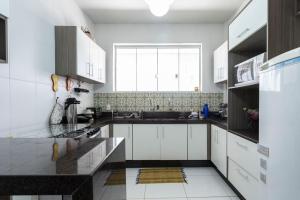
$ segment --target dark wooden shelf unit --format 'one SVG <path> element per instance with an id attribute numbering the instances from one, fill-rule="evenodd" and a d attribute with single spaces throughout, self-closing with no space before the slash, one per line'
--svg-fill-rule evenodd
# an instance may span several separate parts
<path id="1" fill-rule="evenodd" d="M 230 87 L 227 89 L 231 90 L 246 89 L 256 89 L 254 88 L 258 89 L 259 87 L 259 82 L 253 82 L 253 83 L 236 86 Z"/>
<path id="2" fill-rule="evenodd" d="M 244 88 L 240 89 L 234 90 L 229 90 L 228 93 L 229 102 L 228 107 L 228 129 L 231 130 L 248 130 L 254 132 L 258 132 L 258 126 L 260 125 L 257 125 L 256 129 L 249 127 L 249 122 L 246 114 L 244 110 L 243 111 L 244 108 L 253 109 L 258 109 L 259 107 L 259 89 L 257 88 Z"/>
<path id="3" fill-rule="evenodd" d="M 269 4 L 268 9 L 269 9 L 268 24 L 268 58 L 270 59 L 290 50 L 300 47 L 300 0 L 269 0 Z"/>
<path id="4" fill-rule="evenodd" d="M 228 129 L 229 131 L 247 139 L 254 142 L 258 142 L 259 132 L 259 126 L 258 121 L 254 128 L 249 125 L 249 121 L 246 113 L 243 108 L 254 109 L 259 109 L 259 82 L 254 82 L 247 84 L 235 86 L 234 66 L 238 64 L 256 56 L 267 51 L 267 26 L 264 26 L 259 30 L 243 42 L 234 48 L 229 51 L 228 68 Z"/>
<path id="5" fill-rule="evenodd" d="M 258 143 L 259 141 L 259 132 L 257 130 L 245 129 L 237 129 L 233 130 L 229 130 L 229 132 L 233 133 L 242 137 L 251 141 L 255 143 Z"/>

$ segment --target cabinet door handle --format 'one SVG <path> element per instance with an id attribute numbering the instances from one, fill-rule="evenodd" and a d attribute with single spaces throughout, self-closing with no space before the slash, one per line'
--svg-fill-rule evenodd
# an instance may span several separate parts
<path id="1" fill-rule="evenodd" d="M 165 138 L 165 130 L 163 126 L 162 128 L 162 134 L 164 140 Z"/>
<path id="2" fill-rule="evenodd" d="M 238 174 L 242 177 L 247 181 L 249 181 L 249 179 L 248 175 L 243 174 L 241 170 L 239 169 L 237 169 Z"/>
<path id="3" fill-rule="evenodd" d="M 237 145 L 243 149 L 247 151 L 248 151 L 248 147 L 247 146 L 242 144 L 238 142 L 236 142 Z"/>
<path id="4" fill-rule="evenodd" d="M 157 125 L 156 129 L 157 135 L 157 139 L 159 139 L 159 127 Z"/>
<path id="5" fill-rule="evenodd" d="M 244 35 L 249 31 L 251 30 L 248 28 L 245 29 L 245 30 L 240 33 L 237 37 L 238 38 L 240 38 Z"/>

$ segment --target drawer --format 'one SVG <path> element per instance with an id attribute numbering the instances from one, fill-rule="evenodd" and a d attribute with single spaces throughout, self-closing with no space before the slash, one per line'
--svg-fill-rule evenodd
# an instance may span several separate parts
<path id="1" fill-rule="evenodd" d="M 236 163 L 230 159 L 229 158 L 228 167 L 228 178 L 232 185 L 248 200 L 257 200 L 258 198 L 258 187 L 259 183 L 257 179 L 256 179 L 243 169 Z"/>
<path id="2" fill-rule="evenodd" d="M 253 143 L 238 136 L 230 133 L 228 135 L 228 157 L 237 163 L 243 168 L 256 178 L 258 179 L 259 175 L 259 156 L 257 150 L 257 144 Z"/>
<path id="3" fill-rule="evenodd" d="M 231 50 L 232 49 L 245 40 L 254 33 L 267 24 L 267 15 L 268 11 L 267 7 L 268 1 L 266 0 L 252 0 L 251 2 L 239 15 L 229 26 L 229 50 Z"/>

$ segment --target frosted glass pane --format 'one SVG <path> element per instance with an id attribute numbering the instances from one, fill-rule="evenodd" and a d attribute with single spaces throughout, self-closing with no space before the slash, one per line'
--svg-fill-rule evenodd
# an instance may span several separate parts
<path id="1" fill-rule="evenodd" d="M 182 91 L 194 91 L 194 87 L 199 87 L 200 83 L 200 78 L 199 80 L 200 74 L 200 49 L 179 49 L 179 90 Z"/>
<path id="2" fill-rule="evenodd" d="M 157 81 L 156 77 L 157 71 L 157 49 L 138 49 L 137 52 L 137 90 L 140 91 L 157 91 Z"/>
<path id="3" fill-rule="evenodd" d="M 119 91 L 136 91 L 136 49 L 117 49 L 116 62 L 116 90 Z"/>
<path id="4" fill-rule="evenodd" d="M 158 49 L 158 90 L 161 91 L 178 91 L 178 49 Z"/>

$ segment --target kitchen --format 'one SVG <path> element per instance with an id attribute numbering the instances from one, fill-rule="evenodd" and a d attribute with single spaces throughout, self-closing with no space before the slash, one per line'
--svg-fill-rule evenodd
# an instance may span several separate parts
<path id="1" fill-rule="evenodd" d="M 298 147 L 299 135 L 298 110 L 296 104 L 300 99 L 298 94 L 300 43 L 300 0 L 230 0 L 225 2 L 221 0 L 192 0 L 188 3 L 182 0 L 91 0 L 43 0 L 0 0 L 0 81 L 2 92 L 0 103 L 0 199 L 25 200 L 41 199 L 128 200 L 150 199 L 265 200 L 299 199 L 300 195 Z"/>

